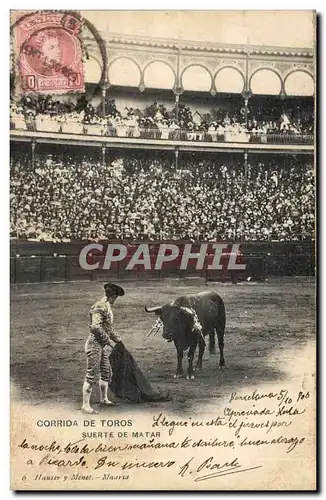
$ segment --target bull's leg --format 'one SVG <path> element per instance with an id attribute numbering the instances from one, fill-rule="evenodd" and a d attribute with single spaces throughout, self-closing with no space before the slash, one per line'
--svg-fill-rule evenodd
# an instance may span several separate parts
<path id="1" fill-rule="evenodd" d="M 195 370 L 198 371 L 202 369 L 202 360 L 205 349 L 205 343 L 203 338 L 200 338 L 199 341 L 199 350 L 197 362 Z"/>
<path id="2" fill-rule="evenodd" d="M 194 375 L 193 362 L 195 352 L 197 345 L 197 341 L 196 343 L 190 346 L 188 353 L 188 367 L 186 379 L 194 379 Z"/>
<path id="3" fill-rule="evenodd" d="M 174 376 L 174 378 L 181 378 L 183 373 L 182 365 L 183 355 L 183 349 L 181 348 L 177 348 L 177 370 Z"/>
<path id="4" fill-rule="evenodd" d="M 213 328 L 209 333 L 209 350 L 210 354 L 216 354 L 215 341 L 215 329 Z"/>
<path id="5" fill-rule="evenodd" d="M 220 356 L 219 367 L 221 368 L 225 366 L 224 351 L 224 328 L 222 329 L 218 329 L 217 332 L 218 342 L 219 346 Z"/>

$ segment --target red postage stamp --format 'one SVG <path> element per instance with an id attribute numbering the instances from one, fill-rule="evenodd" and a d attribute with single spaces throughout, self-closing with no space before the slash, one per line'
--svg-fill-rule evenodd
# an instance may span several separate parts
<path id="1" fill-rule="evenodd" d="M 14 47 L 17 63 L 17 78 L 20 89 L 24 92 L 66 93 L 71 91 L 84 92 L 83 56 L 81 37 L 80 39 L 82 23 L 78 16 L 73 13 L 48 12 L 31 13 L 23 16 L 15 22 Z"/>

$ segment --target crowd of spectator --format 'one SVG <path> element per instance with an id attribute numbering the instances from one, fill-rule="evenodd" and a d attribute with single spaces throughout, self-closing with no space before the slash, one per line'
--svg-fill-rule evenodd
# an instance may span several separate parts
<path id="1" fill-rule="evenodd" d="M 285 106 L 284 102 L 280 99 L 277 105 L 264 107 L 262 104 L 249 106 L 248 111 L 242 106 L 234 103 L 232 110 L 215 107 L 210 113 L 202 114 L 181 103 L 178 107 L 168 110 L 165 105 L 155 102 L 143 110 L 127 108 L 118 111 L 115 99 L 108 99 L 103 108 L 102 103 L 95 107 L 83 94 L 75 103 L 72 98 L 62 102 L 48 95 L 24 96 L 11 103 L 11 127 L 23 130 L 30 129 L 40 131 L 99 135 L 120 137 L 149 138 L 158 139 L 239 142 L 266 142 L 271 134 L 276 134 L 295 138 L 302 135 L 313 134 L 313 110 L 312 105 L 299 106 Z"/>
<path id="2" fill-rule="evenodd" d="M 211 241 L 222 240 L 257 241 L 266 240 L 293 241 L 312 238 L 314 233 L 314 175 L 311 163 L 288 156 L 282 159 L 276 156 L 246 165 L 243 161 L 234 160 L 234 156 L 205 155 L 204 159 L 189 155 L 181 155 L 178 168 L 169 152 L 159 157 L 152 154 L 126 153 L 109 158 L 106 166 L 94 158 L 66 154 L 37 154 L 33 167 L 28 155 L 24 156 L 21 151 L 13 151 L 11 157 L 11 211 L 10 228 L 12 237 L 42 241 L 103 240 L 108 238 L 164 240 L 188 239 L 192 241 Z"/>

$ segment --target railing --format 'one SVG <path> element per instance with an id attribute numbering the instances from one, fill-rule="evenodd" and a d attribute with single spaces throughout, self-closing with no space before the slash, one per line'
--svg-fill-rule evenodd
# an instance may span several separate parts
<path id="1" fill-rule="evenodd" d="M 314 134 L 295 134 L 286 132 L 280 133 L 273 133 L 251 132 L 243 131 L 238 133 L 233 131 L 174 129 L 173 130 L 169 127 L 147 127 L 123 125 L 119 126 L 112 126 L 96 124 L 90 124 L 72 121 L 62 122 L 51 118 L 47 119 L 37 117 L 34 119 L 21 119 L 9 122 L 11 129 L 32 131 L 50 133 L 86 135 L 105 137 L 122 137 L 130 139 L 148 139 L 178 141 L 188 141 L 234 143 L 283 144 L 299 144 L 312 145 L 314 142 Z"/>

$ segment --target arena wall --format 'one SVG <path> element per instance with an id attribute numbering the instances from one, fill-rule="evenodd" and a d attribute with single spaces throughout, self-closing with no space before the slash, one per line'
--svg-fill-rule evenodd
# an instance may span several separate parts
<path id="1" fill-rule="evenodd" d="M 207 281 L 228 281 L 263 280 L 275 276 L 314 276 L 314 247 L 312 242 L 282 242 L 240 243 L 243 256 L 243 261 L 246 265 L 246 271 L 211 270 L 207 269 L 208 257 L 202 270 L 196 270 L 194 264 L 190 264 L 186 271 L 181 271 L 177 264 L 166 267 L 160 271 L 145 271 L 143 266 L 137 265 L 133 270 L 127 271 L 123 263 L 118 262 L 109 270 L 102 270 L 104 257 L 98 257 L 97 260 L 100 264 L 98 269 L 94 271 L 89 271 L 82 269 L 79 263 L 79 254 L 86 242 L 64 243 L 43 243 L 27 241 L 13 241 L 11 245 L 10 270 L 10 283 L 84 281 L 127 280 L 139 280 L 143 281 L 154 280 L 160 281 L 169 278 L 189 278 L 198 277 Z M 128 242 L 120 242 L 128 245 Z M 138 244 L 134 241 L 134 246 Z"/>

